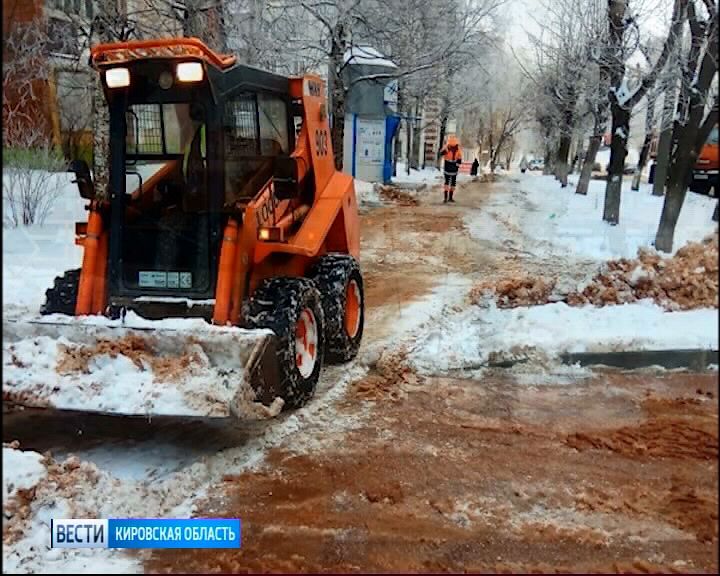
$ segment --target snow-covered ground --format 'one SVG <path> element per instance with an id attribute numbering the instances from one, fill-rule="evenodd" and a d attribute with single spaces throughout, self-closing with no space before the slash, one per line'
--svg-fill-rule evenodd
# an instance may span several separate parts
<path id="1" fill-rule="evenodd" d="M 6 318 L 30 310 L 37 311 L 44 301 L 45 290 L 53 285 L 54 278 L 67 270 L 80 267 L 82 256 L 82 249 L 74 244 L 75 233 L 74 222 L 87 220 L 86 201 L 80 198 L 76 184 L 71 184 L 74 174 L 58 173 L 53 178 L 59 181 L 61 191 L 43 226 L 3 228 L 3 309 Z"/>
<path id="2" fill-rule="evenodd" d="M 433 184 L 441 181 L 442 177 L 442 172 L 435 167 L 427 167 L 421 170 L 411 169 L 409 175 L 407 172 L 407 166 L 405 162 L 398 161 L 397 166 L 397 175 L 392 178 L 392 183 L 403 184 Z"/>
<path id="3" fill-rule="evenodd" d="M 491 301 L 461 309 L 448 309 L 422 328 L 411 344 L 411 361 L 421 371 L 431 373 L 480 367 L 497 354 L 539 355 L 550 359 L 566 352 L 696 348 L 718 349 L 718 309 L 669 312 L 649 301 L 600 308 L 591 306 L 571 307 L 562 303 L 499 310 Z M 628 183 L 624 186 L 620 224 L 612 228 L 602 221 L 604 182 L 592 180 L 588 196 L 575 195 L 572 185 L 563 190 L 552 176 L 517 175 L 512 185 L 489 197 L 480 210 L 466 212 L 465 223 L 472 236 L 484 241 L 517 247 L 531 257 L 564 259 L 570 262 L 581 259 L 601 262 L 607 259 L 636 256 L 638 248 L 651 246 L 656 231 L 663 199 L 652 196 L 649 185 L 642 185 L 640 191 L 632 192 Z M 692 241 L 700 240 L 718 228 L 711 218 L 717 200 L 688 193 L 676 230 L 675 250 Z"/>
<path id="4" fill-rule="evenodd" d="M 609 147 L 597 151 L 595 162 L 600 165 L 600 171 L 605 173 L 610 161 L 610 155 L 611 151 Z M 637 166 L 639 158 L 638 150 L 630 147 L 625 160 L 626 167 Z M 649 169 L 649 163 L 646 167 L 646 170 Z"/>
<path id="5" fill-rule="evenodd" d="M 360 206 L 367 207 L 372 207 L 382 205 L 383 201 L 379 194 L 375 184 L 356 179 L 355 178 L 354 183 L 357 200 Z"/>
<path id="6" fill-rule="evenodd" d="M 433 374 L 449 370 L 476 369 L 486 364 L 492 355 L 539 356 L 551 360 L 566 352 L 599 352 L 629 350 L 678 349 L 718 349 L 718 314 L 715 308 L 670 313 L 648 300 L 636 303 L 598 308 L 590 306 L 571 307 L 563 303 L 554 303 L 540 306 L 499 309 L 492 304 L 486 307 L 472 306 L 454 314 L 443 315 L 418 331 L 423 335 L 414 342 L 411 356 L 414 364 L 420 371 Z"/>
<path id="7" fill-rule="evenodd" d="M 574 193 L 576 179 L 571 177 L 570 183 L 564 190 L 553 177 L 530 173 L 513 175 L 518 185 L 504 193 L 494 195 L 486 211 L 478 215 L 470 214 L 466 220 L 472 235 L 482 239 L 496 239 L 499 234 L 507 234 L 507 226 L 516 227 L 521 234 L 522 248 L 533 253 L 550 252 L 561 257 L 563 252 L 578 258 L 601 260 L 636 257 L 638 248 L 651 246 L 656 235 L 664 198 L 651 195 L 651 186 L 643 183 L 637 192 L 630 190 L 630 181 L 624 181 L 621 203 L 620 222 L 616 227 L 602 221 L 605 181 L 591 180 L 587 197 Z M 688 242 L 701 240 L 718 226 L 711 220 L 717 199 L 688 193 L 681 211 L 675 234 L 674 251 Z"/>

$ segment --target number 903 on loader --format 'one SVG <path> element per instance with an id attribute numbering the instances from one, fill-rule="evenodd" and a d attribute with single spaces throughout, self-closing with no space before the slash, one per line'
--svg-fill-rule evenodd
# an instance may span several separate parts
<path id="1" fill-rule="evenodd" d="M 22 405 L 126 414 L 165 414 L 242 417 L 257 413 L 258 405 L 271 412 L 302 405 L 313 395 L 324 361 L 347 362 L 356 356 L 364 329 L 364 292 L 359 260 L 359 216 L 352 177 L 335 169 L 323 83 L 316 75 L 287 78 L 238 64 L 232 56 L 217 54 L 193 37 L 103 44 L 91 48 L 91 62 L 100 75 L 109 110 L 109 133 L 95 136 L 108 142 L 109 183 L 93 182 L 87 164 L 73 163 L 80 194 L 88 203 L 88 221 L 76 224 L 76 243 L 83 247 L 82 268 L 64 273 L 48 291 L 40 316 L 27 322 L 4 322 L 4 400 Z M 31 366 L 40 348 L 51 361 L 36 371 Z"/>

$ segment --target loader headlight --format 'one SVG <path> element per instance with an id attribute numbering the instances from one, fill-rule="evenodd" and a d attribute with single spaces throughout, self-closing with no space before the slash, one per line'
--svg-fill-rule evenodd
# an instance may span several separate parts
<path id="1" fill-rule="evenodd" d="M 130 83 L 130 74 L 128 68 L 120 67 L 107 69 L 105 72 L 105 80 L 108 87 L 111 88 L 127 87 Z"/>
<path id="2" fill-rule="evenodd" d="M 178 64 L 176 70 L 176 75 L 179 82 L 198 82 L 203 80 L 204 74 L 202 64 L 199 62 L 183 62 Z"/>
<path id="3" fill-rule="evenodd" d="M 263 241 L 280 242 L 284 242 L 284 237 L 283 230 L 278 227 L 263 227 L 258 230 L 258 238 Z"/>

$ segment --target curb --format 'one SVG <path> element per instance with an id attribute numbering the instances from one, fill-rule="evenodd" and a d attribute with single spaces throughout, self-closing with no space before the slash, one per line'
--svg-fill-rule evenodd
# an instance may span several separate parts
<path id="1" fill-rule="evenodd" d="M 683 368 L 702 371 L 707 369 L 710 364 L 719 364 L 719 350 L 693 349 L 673 349 L 671 350 L 651 350 L 585 353 L 566 353 L 560 356 L 564 364 L 579 364 L 583 366 L 602 365 L 626 369 L 634 369 L 655 366 L 660 366 L 668 369 Z"/>
<path id="2" fill-rule="evenodd" d="M 380 185 L 383 186 L 394 187 L 401 190 L 406 190 L 421 191 L 428 187 L 431 187 L 442 182 L 439 179 L 437 182 L 420 182 L 416 183 L 412 182 L 391 182 L 387 184 Z"/>

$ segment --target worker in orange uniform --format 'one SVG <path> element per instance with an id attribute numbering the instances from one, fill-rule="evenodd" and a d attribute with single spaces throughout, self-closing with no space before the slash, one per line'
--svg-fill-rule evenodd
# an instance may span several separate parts
<path id="1" fill-rule="evenodd" d="M 443 168 L 444 174 L 444 203 L 451 202 L 455 203 L 453 196 L 456 185 L 457 176 L 462 159 L 462 151 L 456 136 L 452 134 L 448 137 L 446 145 L 439 151 L 438 157 L 442 156 L 444 160 L 444 164 Z"/>

